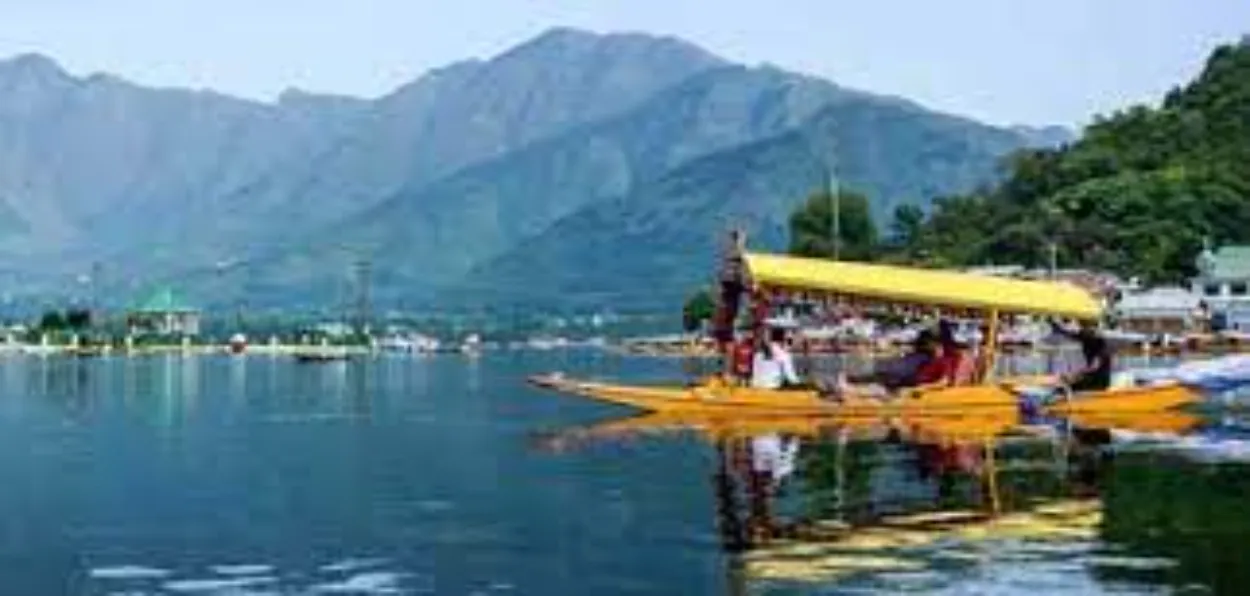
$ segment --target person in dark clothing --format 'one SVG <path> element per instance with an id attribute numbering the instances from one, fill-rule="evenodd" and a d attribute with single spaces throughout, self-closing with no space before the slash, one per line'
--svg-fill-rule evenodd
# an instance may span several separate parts
<path id="1" fill-rule="evenodd" d="M 1113 352 L 1109 343 L 1100 335 L 1093 322 L 1084 322 L 1077 332 L 1072 332 L 1052 320 L 1051 327 L 1057 333 L 1073 339 L 1081 345 L 1085 367 L 1062 376 L 1062 380 L 1073 392 L 1106 390 L 1110 387 L 1113 365 Z"/>

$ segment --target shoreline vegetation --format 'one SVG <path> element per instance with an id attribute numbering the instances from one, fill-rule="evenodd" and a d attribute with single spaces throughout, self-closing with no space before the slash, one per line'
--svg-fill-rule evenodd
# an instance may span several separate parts
<path id="1" fill-rule="evenodd" d="M 1216 246 L 1248 242 L 1250 225 L 1250 82 L 1250 45 L 1219 46 L 1209 57 L 1202 72 L 1188 84 L 1171 89 L 1157 106 L 1137 105 L 1095 119 L 1076 140 L 1056 148 L 1020 150 L 1008 158 L 1003 182 L 968 194 L 936 198 L 929 210 L 902 204 L 893 213 L 885 234 L 879 237 L 867 198 L 853 190 L 841 190 L 840 252 L 845 258 L 944 268 L 1016 265 L 1028 268 L 1077 268 L 1107 272 L 1153 285 L 1184 284 L 1196 274 L 1195 258 L 1208 240 Z M 819 257 L 832 255 L 830 201 L 827 192 L 814 195 L 790 217 L 792 254 Z"/>
<path id="2" fill-rule="evenodd" d="M 879 230 L 869 197 L 858 189 L 819 190 L 789 215 L 789 254 L 942 269 L 1016 268 L 1057 279 L 1060 271 L 1089 274 L 1080 284 L 1104 301 L 1108 339 L 1126 354 L 1217 354 L 1247 351 L 1250 334 L 1208 315 L 1250 302 L 1227 301 L 1200 307 L 1205 313 L 1140 313 L 1118 308 L 1125 293 L 1172 286 L 1187 293 L 1206 247 L 1250 243 L 1250 103 L 1250 45 L 1220 46 L 1210 55 L 1202 72 L 1188 84 L 1173 88 L 1157 106 L 1138 105 L 1095 119 L 1079 138 L 1055 148 L 1027 149 L 1010 155 L 1001 183 L 962 195 L 938 197 L 928 209 L 908 204 L 898 206 L 883 234 Z M 921 322 L 910 315 L 852 309 L 847 312 L 821 313 L 816 324 L 840 326 L 855 318 L 895 327 L 909 327 Z M 715 291 L 705 287 L 688 296 L 682 311 L 683 327 L 689 334 L 697 331 L 713 318 Z M 894 346 L 876 346 L 877 337 L 835 343 L 828 351 L 890 353 Z M 700 355 L 706 347 L 637 345 L 633 352 Z M 1025 346 L 1003 345 L 1000 350 L 1046 352 L 1057 348 L 1036 337 Z M 1160 321 L 1180 322 L 1166 334 Z"/>

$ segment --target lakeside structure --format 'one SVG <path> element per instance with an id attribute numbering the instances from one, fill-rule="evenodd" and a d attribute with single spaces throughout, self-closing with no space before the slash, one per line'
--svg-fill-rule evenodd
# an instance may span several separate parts
<path id="1" fill-rule="evenodd" d="M 1117 327 L 1123 331 L 1151 336 L 1167 335 L 1180 336 L 1191 333 L 1205 331 L 1206 317 L 1201 298 L 1184 287 L 1160 287 L 1126 294 L 1114 305 Z"/>
<path id="2" fill-rule="evenodd" d="M 184 337 L 194 337 L 200 334 L 201 311 L 187 303 L 170 288 L 166 287 L 157 290 L 127 314 L 127 327 L 130 334 L 135 336 L 150 335 L 169 337 L 179 336 Z"/>
<path id="3" fill-rule="evenodd" d="M 1200 254 L 1195 263 L 1198 274 L 1191 282 L 1190 292 L 1200 297 L 1210 309 L 1214 327 L 1239 332 L 1250 332 L 1250 246 L 1226 246 L 1213 251 L 1208 244 Z"/>
<path id="4" fill-rule="evenodd" d="M 1025 278 L 1051 277 L 1070 281 L 1102 296 L 1106 301 L 1115 320 L 1115 335 L 1127 341 L 1145 341 L 1166 344 L 1190 339 L 1206 341 L 1220 337 L 1240 344 L 1250 337 L 1250 245 L 1229 245 L 1214 249 L 1207 241 L 1194 263 L 1197 274 L 1184 286 L 1143 287 L 1137 280 L 1122 280 L 1111 274 L 1082 270 L 1030 270 L 1020 266 L 1000 266 L 973 268 L 977 273 Z"/>

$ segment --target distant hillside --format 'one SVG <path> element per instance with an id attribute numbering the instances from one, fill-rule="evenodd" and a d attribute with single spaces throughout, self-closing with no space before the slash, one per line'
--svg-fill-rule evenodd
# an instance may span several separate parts
<path id="1" fill-rule="evenodd" d="M 458 280 L 474 266 L 512 248 L 519 241 L 542 232 L 558 220 L 588 205 L 631 194 L 635 189 L 692 160 L 789 131 L 830 104 L 875 105 L 876 100 L 839 89 L 828 83 L 775 70 L 730 66 L 695 75 L 622 115 L 581 127 L 461 171 L 435 183 L 403 191 L 383 203 L 310 238 L 306 243 L 251 268 L 248 294 L 255 295 L 312 282 L 319 272 L 313 264 L 330 265 L 346 272 L 352 260 L 365 253 L 375 263 L 377 272 L 408 287 L 432 287 Z"/>
<path id="2" fill-rule="evenodd" d="M 724 64 L 720 59 L 679 40 L 626 34 L 602 36 L 555 29 L 492 60 L 463 62 L 431 73 L 378 100 L 368 101 L 289 92 L 275 105 L 240 100 L 208 92 L 144 88 L 110 76 L 72 77 L 47 57 L 28 55 L 0 62 L 0 219 L 0 255 L 29 266 L 28 282 L 56 288 L 87 270 L 91 261 L 102 261 L 112 283 L 154 278 L 227 260 L 245 260 L 369 208 L 404 187 L 414 188 L 476 162 L 494 158 L 548 136 L 621 112 L 694 74 Z"/>
<path id="3" fill-rule="evenodd" d="M 1250 243 L 1250 48 L 1243 44 L 1221 47 L 1210 56 L 1202 73 L 1188 85 L 1171 90 L 1158 107 L 1136 106 L 1096 120 L 1078 140 L 1061 149 L 1031 151 L 1015 158 L 1010 177 L 1001 185 L 984 192 L 942 200 L 905 251 L 950 263 L 1017 262 L 1031 266 L 1046 263 L 1049 242 L 1059 245 L 1059 265 L 1105 268 L 1155 281 L 1180 281 L 1191 275 L 1205 236 L 1216 243 Z"/>
<path id="4" fill-rule="evenodd" d="M 926 205 L 932 197 L 993 182 L 996 159 L 1022 146 L 1054 144 L 1051 133 L 999 129 L 929 111 L 903 99 L 877 96 L 779 70 L 737 66 L 681 40 L 637 34 L 600 35 L 557 28 L 492 58 L 452 63 L 373 101 L 288 91 L 275 104 L 257 103 L 208 92 L 141 87 L 107 75 L 72 77 L 48 58 L 27 55 L 0 62 L 0 255 L 11 265 L 0 269 L 0 283 L 40 302 L 93 290 L 108 302 L 126 302 L 152 283 L 172 283 L 200 303 L 316 307 L 337 304 L 345 295 L 353 262 L 369 260 L 378 306 L 426 299 L 447 287 L 480 288 L 484 292 L 439 294 L 460 299 L 513 301 L 537 284 L 552 281 L 553 296 L 562 295 L 554 277 L 587 275 L 573 284 L 598 291 L 620 291 L 557 255 L 581 256 L 583 249 L 615 251 L 634 241 L 620 229 L 663 216 L 653 241 L 632 267 L 666 258 L 672 279 L 685 278 L 704 253 L 673 256 L 688 241 L 678 233 L 742 211 L 761 221 L 763 235 L 819 178 L 815 155 L 835 155 L 846 184 L 863 186 L 881 217 L 900 201 Z M 552 280 L 516 276 L 535 246 L 547 251 Z M 82 281 L 94 262 L 100 264 L 97 284 Z M 614 276 L 632 288 L 636 279 Z"/>
<path id="5" fill-rule="evenodd" d="M 360 121 L 344 134 L 337 136 L 309 163 L 292 172 L 277 172 L 243 194 L 251 202 L 260 197 L 270 207 L 254 215 L 262 222 L 278 216 L 294 226 L 282 239 L 297 238 L 318 227 L 333 224 L 400 192 L 411 192 L 465 168 L 501 157 L 539 141 L 632 109 L 661 91 L 696 74 L 725 64 L 721 59 L 677 39 L 628 34 L 598 35 L 567 29 L 555 29 L 487 61 L 466 61 L 436 70 L 370 104 Z"/>
<path id="6" fill-rule="evenodd" d="M 886 105 L 856 96 L 833 102 L 814 117 L 780 135 L 693 161 L 621 198 L 590 204 L 504 255 L 474 270 L 452 295 L 457 301 L 508 302 L 547 306 L 572 302 L 588 306 L 608 306 L 623 300 L 669 306 L 712 275 L 717 244 L 730 224 L 747 226 L 753 247 L 785 250 L 787 221 L 792 210 L 823 183 L 825 169 L 836 155 L 840 183 L 868 194 L 881 225 L 897 204 L 926 204 L 929 197 L 969 190 L 994 178 L 1001 156 L 1021 146 L 1017 135 L 962 119 L 942 116 L 904 105 Z"/>

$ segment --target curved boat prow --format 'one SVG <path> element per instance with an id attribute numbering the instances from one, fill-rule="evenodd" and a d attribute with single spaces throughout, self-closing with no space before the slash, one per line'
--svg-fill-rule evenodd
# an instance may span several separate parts
<path id="1" fill-rule="evenodd" d="M 1198 403 L 1202 398 L 1202 393 L 1196 389 L 1181 383 L 1173 382 L 1147 386 L 1118 388 L 1090 394 L 1077 394 L 1069 400 L 1061 400 L 1048 406 L 1047 411 L 1056 415 L 1068 415 L 1082 413 L 1114 414 L 1123 413 L 1157 412 L 1176 409 Z"/>

